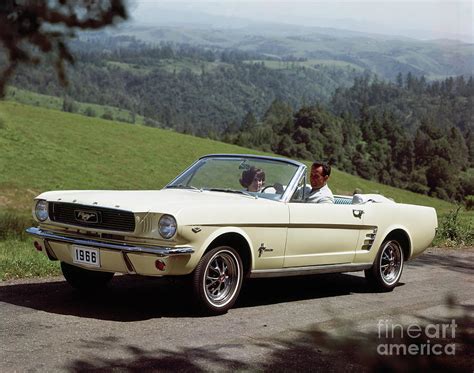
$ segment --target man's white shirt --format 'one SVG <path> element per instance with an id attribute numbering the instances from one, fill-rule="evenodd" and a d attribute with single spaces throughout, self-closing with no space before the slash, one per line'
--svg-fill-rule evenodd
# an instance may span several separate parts
<path id="1" fill-rule="evenodd" d="M 309 194 L 306 199 L 306 202 L 311 203 L 333 203 L 335 202 L 333 194 L 327 184 L 325 185 L 319 189 L 311 190 L 310 188 L 308 191 Z"/>

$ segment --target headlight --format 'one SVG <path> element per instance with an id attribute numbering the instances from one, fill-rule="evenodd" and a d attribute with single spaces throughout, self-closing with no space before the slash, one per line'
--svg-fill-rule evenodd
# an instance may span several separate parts
<path id="1" fill-rule="evenodd" d="M 174 217 L 170 215 L 164 215 L 160 218 L 159 223 L 159 232 L 162 237 L 166 239 L 168 239 L 174 236 L 176 232 L 177 228 L 177 224 L 176 221 Z"/>
<path id="2" fill-rule="evenodd" d="M 36 204 L 35 210 L 35 214 L 37 219 L 42 222 L 48 219 L 49 216 L 48 211 L 48 205 L 47 201 L 43 200 L 39 200 Z"/>

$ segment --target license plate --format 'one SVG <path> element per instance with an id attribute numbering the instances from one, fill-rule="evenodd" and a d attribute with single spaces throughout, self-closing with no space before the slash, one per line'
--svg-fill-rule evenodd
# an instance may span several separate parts
<path id="1" fill-rule="evenodd" d="M 95 267 L 100 267 L 100 254 L 98 249 L 94 249 L 86 247 L 79 246 L 73 245 L 73 262 L 75 263 L 82 264 Z"/>

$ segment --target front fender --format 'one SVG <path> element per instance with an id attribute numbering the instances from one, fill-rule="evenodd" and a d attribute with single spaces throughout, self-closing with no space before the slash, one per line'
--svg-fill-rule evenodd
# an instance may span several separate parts
<path id="1" fill-rule="evenodd" d="M 220 237 L 224 235 L 229 233 L 236 234 L 240 235 L 246 241 L 250 251 L 251 268 L 254 268 L 255 264 L 254 247 L 252 241 L 247 233 L 243 229 L 236 227 L 228 226 L 230 227 L 221 227 L 217 229 L 213 232 L 204 240 L 202 244 L 197 251 L 197 255 L 199 256 L 199 261 L 211 244 Z"/>

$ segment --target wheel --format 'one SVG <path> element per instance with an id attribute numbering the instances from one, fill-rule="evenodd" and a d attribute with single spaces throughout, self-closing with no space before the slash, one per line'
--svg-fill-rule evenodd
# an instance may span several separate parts
<path id="1" fill-rule="evenodd" d="M 64 277 L 69 284 L 76 289 L 83 291 L 88 291 L 93 292 L 105 287 L 114 275 L 114 273 L 106 272 L 101 272 L 88 270 L 68 264 L 64 262 L 61 262 L 61 269 Z"/>
<path id="2" fill-rule="evenodd" d="M 388 240 L 383 242 L 375 260 L 373 267 L 365 271 L 365 277 L 378 291 L 391 291 L 397 285 L 402 273 L 404 261 L 403 251 L 398 241 L 394 240 Z"/>
<path id="3" fill-rule="evenodd" d="M 243 275 L 243 267 L 241 259 L 238 253 L 233 248 L 226 246 L 221 246 L 213 249 L 206 253 L 201 259 L 193 273 L 192 283 L 192 287 L 194 299 L 201 311 L 205 313 L 214 315 L 226 313 L 234 304 L 239 294 L 242 285 Z"/>

